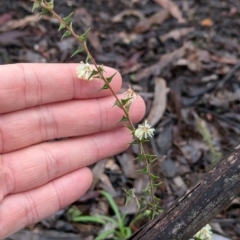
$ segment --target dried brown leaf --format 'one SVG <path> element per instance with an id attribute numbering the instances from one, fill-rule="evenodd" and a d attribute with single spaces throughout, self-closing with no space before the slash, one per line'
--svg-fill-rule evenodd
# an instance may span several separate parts
<path id="1" fill-rule="evenodd" d="M 137 10 L 128 9 L 126 10 L 125 10 L 119 13 L 112 18 L 112 21 L 113 23 L 122 22 L 124 17 L 127 16 L 132 15 L 141 19 L 145 19 L 145 17 L 141 12 Z"/>
<path id="2" fill-rule="evenodd" d="M 154 97 L 153 104 L 150 112 L 148 116 L 148 120 L 150 124 L 150 125 L 155 126 L 159 121 L 162 117 L 164 113 L 166 106 L 167 94 L 169 90 L 166 86 L 166 82 L 164 79 L 160 78 L 156 78 L 155 80 L 155 84 Z"/>
<path id="3" fill-rule="evenodd" d="M 155 24 L 156 25 L 160 25 L 162 23 L 170 16 L 169 11 L 165 10 L 162 10 L 154 14 L 148 18 L 142 17 L 135 27 L 133 31 L 137 33 L 142 33 L 148 30 L 149 30 L 150 27 Z"/>
<path id="4" fill-rule="evenodd" d="M 162 7 L 170 12 L 173 17 L 177 19 L 179 23 L 185 23 L 186 21 L 182 16 L 182 14 L 178 7 L 170 0 L 155 0 L 155 2 L 156 2 L 162 6 Z"/>
<path id="5" fill-rule="evenodd" d="M 41 19 L 45 19 L 48 20 L 52 19 L 51 17 L 42 15 L 42 16 L 37 15 L 39 14 L 33 14 L 35 15 L 26 16 L 25 18 L 21 19 L 14 20 L 8 21 L 5 25 L 1 26 L 0 27 L 0 32 L 2 32 L 24 27 L 31 24 L 31 25 L 41 20 Z"/>
<path id="6" fill-rule="evenodd" d="M 159 37 L 162 42 L 164 42 L 169 39 L 174 39 L 176 41 L 180 39 L 181 37 L 185 36 L 194 30 L 194 28 L 192 27 L 189 28 L 175 29 Z"/>

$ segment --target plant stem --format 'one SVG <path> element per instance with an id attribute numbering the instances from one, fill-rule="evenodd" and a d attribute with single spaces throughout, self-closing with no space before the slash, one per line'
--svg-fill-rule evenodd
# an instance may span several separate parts
<path id="1" fill-rule="evenodd" d="M 81 41 L 79 37 L 72 29 L 52 8 L 46 0 L 43 0 L 43 3 L 40 3 L 36 0 L 30 0 L 31 2 L 36 3 L 41 7 L 51 13 L 53 17 L 57 19 L 70 33 L 73 36 L 83 49 L 87 55 L 98 72 L 98 73 L 100 77 L 104 82 L 113 95 L 117 102 L 119 107 L 121 108 L 129 123 L 134 134 L 135 128 L 130 118 L 129 113 L 126 109 L 124 105 L 123 105 L 118 97 L 111 87 L 110 84 L 103 75 L 101 71 L 100 71 L 96 62 L 94 58 L 93 58 L 86 45 L 83 41 Z M 154 190 L 153 183 L 151 178 L 151 174 L 150 165 L 147 158 L 141 141 L 138 138 L 138 142 L 140 149 L 140 151 L 144 159 L 147 168 L 147 172 L 150 186 L 151 198 L 151 202 L 154 203 Z"/>

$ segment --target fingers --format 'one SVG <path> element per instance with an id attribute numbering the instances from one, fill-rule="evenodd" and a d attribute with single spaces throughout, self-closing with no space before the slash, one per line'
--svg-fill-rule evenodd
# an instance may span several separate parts
<path id="1" fill-rule="evenodd" d="M 103 132 L 78 138 L 74 138 L 55 142 L 48 142 L 36 145 L 20 150 L 2 155 L 2 162 L 0 179 L 3 179 L 3 185 L 6 188 L 0 188 L 0 199 L 7 195 L 35 188 L 40 186 L 54 179 L 62 176 L 70 172 L 90 165 L 105 158 L 119 153 L 127 149 L 132 140 L 132 136 L 127 128 L 123 127 L 107 132 Z"/>
<path id="2" fill-rule="evenodd" d="M 0 113 L 4 113 L 18 110 L 40 105 L 50 103 L 74 99 L 82 99 L 100 97 L 110 95 L 110 90 L 97 91 L 103 86 L 103 81 L 98 79 L 89 82 L 87 81 L 81 80 L 76 77 L 76 70 L 77 64 L 14 64 L 12 65 L 6 65 L 0 66 L 0 77 L 1 81 L 0 96 Z M 111 85 L 114 91 L 118 91 L 121 87 L 122 81 L 120 74 L 118 72 L 113 79 Z M 104 67 L 104 75 L 107 77 L 113 75 L 117 70 L 108 67 Z"/>
<path id="3" fill-rule="evenodd" d="M 3 239 L 15 232 L 23 228 L 28 225 L 35 223 L 53 214 L 59 210 L 70 204 L 75 201 L 80 197 L 87 191 L 91 184 L 92 180 L 92 175 L 89 169 L 83 168 L 84 169 L 77 170 L 59 178 L 52 181 L 45 185 L 35 189 L 17 194 L 10 195 L 5 198 L 0 204 L 0 239 Z"/>
<path id="4" fill-rule="evenodd" d="M 0 140 L 0 152 L 2 153 L 12 151 L 38 143 L 52 139 L 66 137 L 80 136 L 113 129 L 121 124 L 116 124 L 121 118 L 123 114 L 122 110 L 117 107 L 112 107 L 115 99 L 111 96 L 102 98 L 83 100 L 75 100 L 59 103 L 54 103 L 2 115 L 0 119 L 0 131 L 1 135 Z M 131 106 L 130 111 L 131 120 L 135 123 L 141 120 L 145 111 L 145 106 L 141 97 L 137 97 Z"/>

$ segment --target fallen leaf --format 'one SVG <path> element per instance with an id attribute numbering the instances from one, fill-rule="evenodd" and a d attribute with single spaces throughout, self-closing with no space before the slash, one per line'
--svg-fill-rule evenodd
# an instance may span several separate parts
<path id="1" fill-rule="evenodd" d="M 205 19 L 201 21 L 200 24 L 200 25 L 205 27 L 209 27 L 213 26 L 213 21 L 210 19 Z"/>
<path id="2" fill-rule="evenodd" d="M 145 19 L 145 17 L 140 11 L 136 10 L 135 10 L 127 9 L 129 10 L 125 10 L 119 13 L 112 18 L 112 22 L 115 23 L 122 22 L 124 17 L 127 16 L 132 15 L 141 19 Z"/>
<path id="3" fill-rule="evenodd" d="M 159 121 L 162 117 L 164 113 L 166 106 L 167 94 L 169 90 L 166 86 L 166 82 L 164 79 L 160 78 L 156 78 L 155 80 L 155 84 L 154 97 L 153 104 L 149 114 L 147 118 L 151 126 L 155 126 Z"/>
<path id="4" fill-rule="evenodd" d="M 171 31 L 166 34 L 163 35 L 159 37 L 162 42 L 164 42 L 169 39 L 174 39 L 176 41 L 180 39 L 181 37 L 185 36 L 194 30 L 194 29 L 195 28 L 192 27 L 188 28 L 176 29 Z"/>
<path id="5" fill-rule="evenodd" d="M 238 63 L 239 61 L 239 59 L 232 57 L 234 58 L 222 57 L 216 56 L 214 55 L 209 56 L 211 57 L 211 60 L 222 63 L 234 65 Z"/>
<path id="6" fill-rule="evenodd" d="M 123 153 L 122 155 L 118 157 L 118 160 L 119 164 L 120 164 L 125 176 L 128 178 L 132 178 L 132 179 L 136 178 L 136 171 L 134 163 L 132 160 L 134 157 L 134 156 L 127 153 Z"/>
<path id="7" fill-rule="evenodd" d="M 169 11 L 173 17 L 177 19 L 179 23 L 186 23 L 186 21 L 182 16 L 182 14 L 178 7 L 170 0 L 155 0 L 155 2 L 157 2 L 159 4 L 165 9 Z"/>
<path id="8" fill-rule="evenodd" d="M 99 162 L 95 164 L 95 165 L 92 169 L 93 177 L 93 181 L 90 189 L 93 190 L 98 182 L 99 182 L 100 179 L 102 174 L 104 173 L 106 162 L 107 164 L 107 159 L 104 160 Z"/>
<path id="9" fill-rule="evenodd" d="M 13 20 L 9 21 L 5 24 L 2 26 L 0 26 L 0 32 L 3 32 L 19 28 L 22 28 L 26 26 L 31 24 L 31 25 L 35 23 L 40 21 L 42 19 L 49 20 L 54 18 L 52 17 L 46 16 L 44 15 L 40 16 L 37 14 L 33 15 L 31 15 L 21 19 Z M 53 21 L 56 22 L 55 18 Z"/>
<path id="10" fill-rule="evenodd" d="M 169 11 L 165 10 L 162 10 L 158 12 L 149 17 L 150 18 L 141 17 L 140 20 L 134 28 L 134 30 L 133 31 L 137 33 L 142 33 L 148 30 L 153 25 L 159 25 L 165 21 L 170 16 Z"/>
<path id="11" fill-rule="evenodd" d="M 145 68 L 141 71 L 140 71 L 135 75 L 134 76 L 134 81 L 139 81 L 145 78 L 152 76 L 158 76 L 165 67 L 182 57 L 183 57 L 186 51 L 189 47 L 193 47 L 192 43 L 190 42 L 186 42 L 181 48 L 177 49 L 170 53 L 165 54 L 161 56 L 160 60 L 156 63 L 146 68 Z"/>

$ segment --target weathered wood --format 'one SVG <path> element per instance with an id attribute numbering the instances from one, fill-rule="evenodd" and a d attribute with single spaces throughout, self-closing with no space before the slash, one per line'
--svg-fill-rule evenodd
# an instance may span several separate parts
<path id="1" fill-rule="evenodd" d="M 236 195 L 240 193 L 240 143 L 236 148 L 226 156 L 212 169 L 190 190 L 181 198 L 176 203 L 176 205 L 164 211 L 164 213 L 159 215 L 153 220 L 144 226 L 130 237 L 129 240 L 140 240 L 144 239 L 153 240 L 188 240 L 199 230 L 205 225 L 230 203 Z"/>

